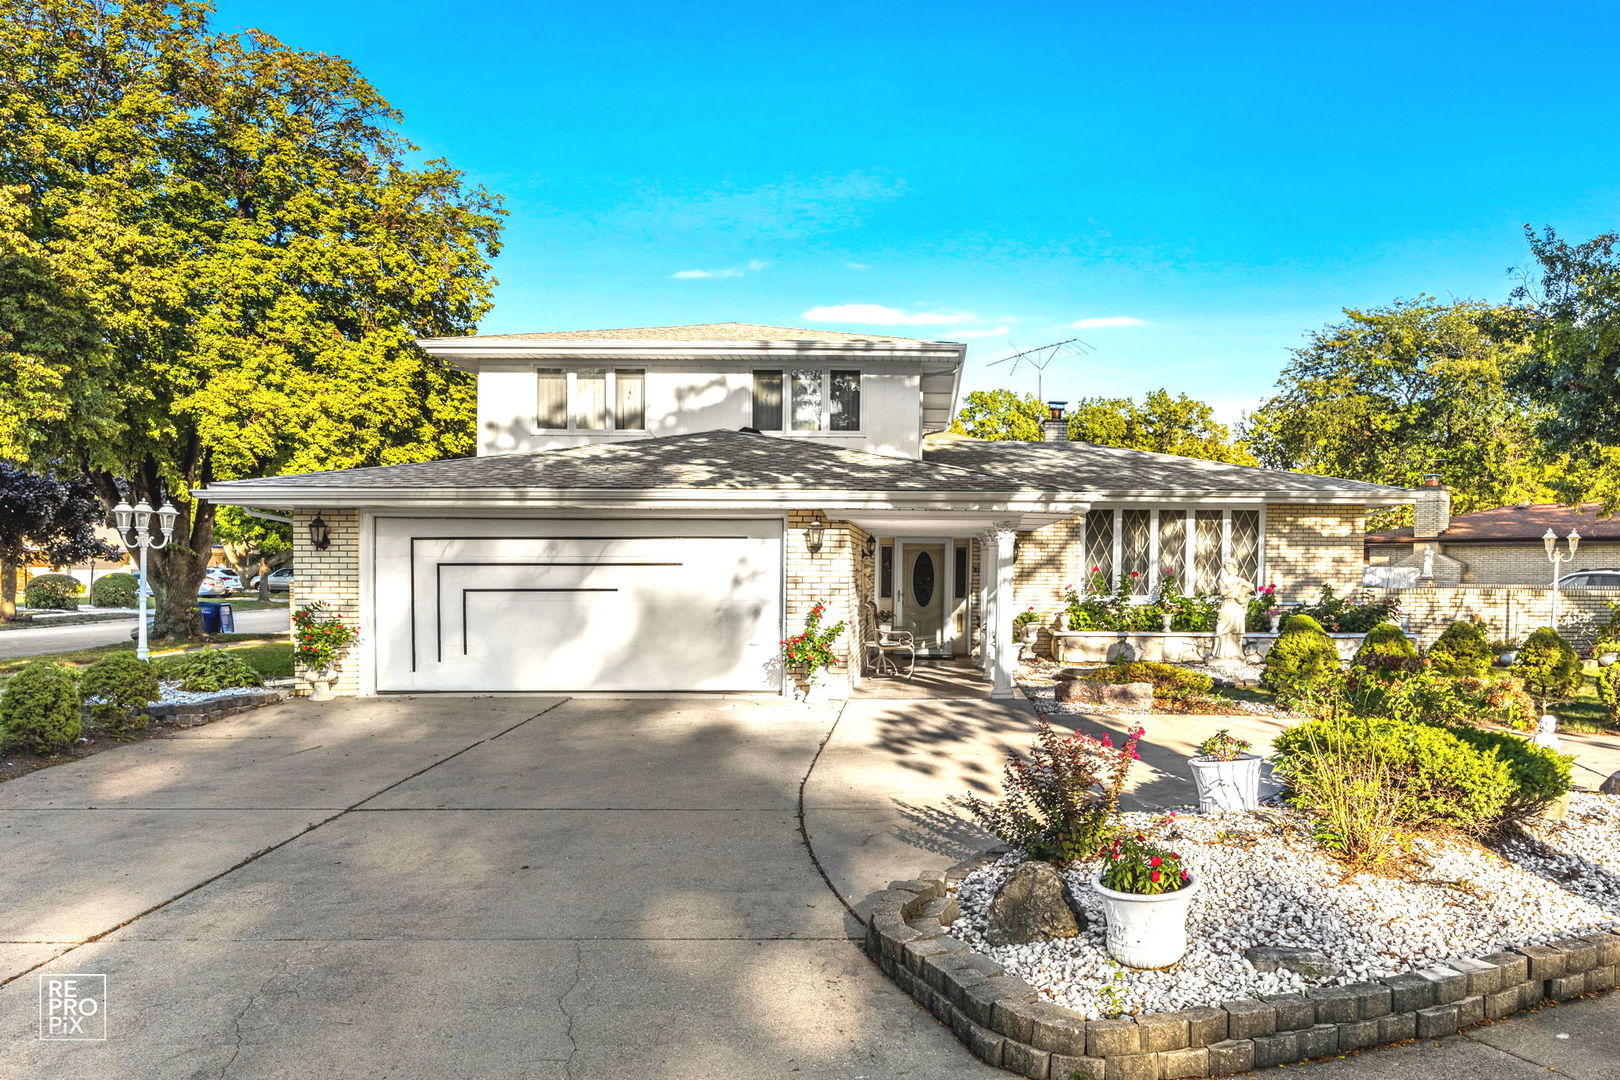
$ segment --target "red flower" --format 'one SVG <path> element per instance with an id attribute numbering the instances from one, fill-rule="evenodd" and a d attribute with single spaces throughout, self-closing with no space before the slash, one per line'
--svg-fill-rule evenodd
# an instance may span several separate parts
<path id="1" fill-rule="evenodd" d="M 1157 868 L 1162 864 L 1162 858 L 1158 856 L 1153 856 L 1148 860 L 1150 867 Z"/>
<path id="2" fill-rule="evenodd" d="M 1140 576 L 1139 572 L 1132 571 L 1130 575 L 1133 579 L 1135 578 L 1139 578 Z"/>
<path id="3" fill-rule="evenodd" d="M 1095 565 L 1092 569 L 1092 573 L 1100 573 L 1100 567 Z"/>
<path id="4" fill-rule="evenodd" d="M 1157 870 L 1152 870 L 1149 876 L 1151 881 L 1156 883 L 1160 881 L 1162 876 L 1161 872 Z"/>
<path id="5" fill-rule="evenodd" d="M 1186 882 L 1190 880 L 1190 875 L 1187 871 L 1183 870 L 1181 873 L 1181 881 Z"/>

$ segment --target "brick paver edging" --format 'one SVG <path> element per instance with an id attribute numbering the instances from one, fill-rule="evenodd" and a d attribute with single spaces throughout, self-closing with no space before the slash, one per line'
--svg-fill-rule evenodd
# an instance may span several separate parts
<path id="1" fill-rule="evenodd" d="M 950 1029 L 984 1062 L 1036 1080 L 1171 1080 L 1232 1074 L 1415 1038 L 1434 1038 L 1550 1000 L 1559 1001 L 1614 987 L 1620 974 L 1620 932 L 1599 932 L 1443 964 L 1370 982 L 1231 1001 L 1223 1005 L 1094 1021 L 1039 997 L 1033 987 L 946 932 L 959 910 L 947 887 L 999 855 L 990 854 L 907 881 L 897 881 L 856 905 L 854 913 L 866 923 L 865 949 L 883 971 Z"/>
<path id="2" fill-rule="evenodd" d="M 171 721 L 222 718 L 286 700 L 290 695 L 289 690 L 274 688 L 264 688 L 245 693 L 193 702 L 154 704 L 148 707 L 148 715 L 154 720 Z"/>

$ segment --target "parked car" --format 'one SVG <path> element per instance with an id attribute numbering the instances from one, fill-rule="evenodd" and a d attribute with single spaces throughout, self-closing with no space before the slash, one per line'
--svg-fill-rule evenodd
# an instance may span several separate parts
<path id="1" fill-rule="evenodd" d="M 1569 572 L 1559 579 L 1559 588 L 1620 588 L 1620 569 L 1607 568 L 1609 569 L 1587 569 Z"/>
<path id="2" fill-rule="evenodd" d="M 209 575 L 204 577 L 197 590 L 197 596 L 211 598 L 231 596 L 236 590 L 221 579 Z"/>
<path id="3" fill-rule="evenodd" d="M 273 592 L 285 592 L 290 589 L 293 578 L 293 567 L 283 567 L 270 572 L 267 577 L 269 590 Z M 255 589 L 259 588 L 259 579 L 256 575 L 249 583 L 249 588 Z"/>
<path id="4" fill-rule="evenodd" d="M 242 588 L 242 582 L 239 574 L 234 569 L 220 566 L 208 567 L 206 572 L 207 576 L 221 582 L 233 592 L 238 591 Z"/>

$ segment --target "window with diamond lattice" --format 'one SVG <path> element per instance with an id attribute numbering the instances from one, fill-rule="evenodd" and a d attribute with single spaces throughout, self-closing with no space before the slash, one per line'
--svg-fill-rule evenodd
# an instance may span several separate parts
<path id="1" fill-rule="evenodd" d="M 1210 592 L 1214 590 L 1222 563 L 1222 537 L 1224 512 L 1219 510 L 1209 511 L 1201 510 L 1196 512 L 1194 546 L 1194 574 L 1193 591 Z"/>
<path id="2" fill-rule="evenodd" d="M 1106 580 L 1111 580 L 1113 572 L 1113 531 L 1114 515 L 1112 510 L 1103 510 L 1086 514 L 1086 553 L 1085 580 L 1077 583 L 1083 593 L 1088 589 L 1094 571 L 1100 571 Z"/>
<path id="3" fill-rule="evenodd" d="M 1231 557 L 1236 563 L 1242 576 L 1251 581 L 1258 583 L 1260 570 L 1260 512 L 1253 510 L 1233 510 L 1231 514 Z"/>
<path id="4" fill-rule="evenodd" d="M 1173 576 L 1178 586 L 1182 585 L 1185 577 L 1186 547 L 1186 515 L 1180 511 L 1160 510 L 1159 515 L 1159 548 L 1158 552 L 1160 577 Z"/>
<path id="5" fill-rule="evenodd" d="M 1121 513 L 1121 563 L 1120 572 L 1125 575 L 1135 575 L 1131 591 L 1136 594 L 1147 594 L 1151 588 L 1150 566 L 1152 510 L 1127 509 Z"/>

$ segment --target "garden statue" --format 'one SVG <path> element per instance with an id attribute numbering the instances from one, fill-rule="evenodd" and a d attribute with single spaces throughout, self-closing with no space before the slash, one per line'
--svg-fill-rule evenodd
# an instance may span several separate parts
<path id="1" fill-rule="evenodd" d="M 1557 717 L 1551 714 L 1544 714 L 1538 721 L 1536 733 L 1531 740 L 1536 745 L 1558 752 L 1561 747 L 1561 741 L 1557 733 Z"/>
<path id="2" fill-rule="evenodd" d="M 1221 599 L 1217 617 L 1212 660 L 1242 660 L 1244 656 L 1243 644 L 1246 629 L 1248 604 L 1255 591 L 1255 584 L 1243 577 L 1235 561 L 1226 560 L 1217 581 L 1217 590 Z"/>

